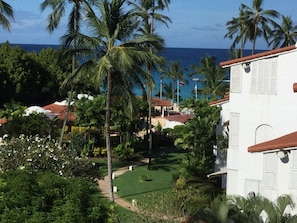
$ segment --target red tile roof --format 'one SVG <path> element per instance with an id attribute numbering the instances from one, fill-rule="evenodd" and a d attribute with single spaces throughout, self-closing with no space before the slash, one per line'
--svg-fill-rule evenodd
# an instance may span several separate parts
<path id="1" fill-rule="evenodd" d="M 47 105 L 43 107 L 44 109 L 49 110 L 53 113 L 57 115 L 57 118 L 61 119 L 59 120 L 64 120 L 66 115 L 67 110 L 67 106 L 66 105 L 62 105 L 57 103 L 53 103 L 48 105 Z M 70 111 L 68 116 L 68 120 L 70 121 L 74 121 L 75 120 L 75 116 L 73 112 Z"/>
<path id="2" fill-rule="evenodd" d="M 291 133 L 275 139 L 261 143 L 248 147 L 248 152 L 259 152 L 268 151 L 272 150 L 289 148 L 293 147 L 297 147 L 297 132 L 292 132 L 294 133 Z"/>
<path id="3" fill-rule="evenodd" d="M 6 124 L 7 123 L 7 119 L 5 118 L 1 118 L 0 121 L 1 126 L 2 124 Z"/>
<path id="4" fill-rule="evenodd" d="M 230 95 L 228 91 L 226 94 L 225 92 L 224 98 L 214 101 L 209 102 L 208 104 L 211 105 L 216 105 L 229 101 L 230 97 Z"/>
<path id="5" fill-rule="evenodd" d="M 253 60 L 258 58 L 271 56 L 282 53 L 296 49 L 296 46 L 294 45 L 286 47 L 285 47 L 268 51 L 267 51 L 260 53 L 252 55 L 247 56 L 245 57 L 234 59 L 222 62 L 220 64 L 221 67 L 227 67 L 232 65 L 233 64 L 240 63 Z"/>
<path id="6" fill-rule="evenodd" d="M 152 102 L 152 106 L 158 106 L 171 107 L 172 105 L 170 101 L 168 100 L 166 100 L 158 98 L 152 98 L 151 100 Z"/>
<path id="7" fill-rule="evenodd" d="M 182 123 L 184 123 L 191 119 L 192 119 L 193 115 L 182 115 L 178 114 L 176 115 L 166 116 L 165 119 L 169 121 L 174 121 Z"/>

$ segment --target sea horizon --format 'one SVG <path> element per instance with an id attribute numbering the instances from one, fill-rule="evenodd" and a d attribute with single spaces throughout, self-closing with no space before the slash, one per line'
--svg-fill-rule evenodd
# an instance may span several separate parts
<path id="1" fill-rule="evenodd" d="M 212 56 L 216 57 L 216 60 L 218 64 L 221 62 L 226 61 L 230 59 L 230 49 L 205 48 L 193 48 L 169 47 L 165 47 L 164 51 L 160 52 L 160 56 L 163 56 L 166 60 L 168 64 L 174 61 L 179 61 L 182 68 L 189 68 L 194 65 L 198 66 L 202 58 L 208 56 Z M 62 46 L 61 45 L 49 44 L 28 44 L 8 43 L 12 46 L 18 46 L 25 50 L 29 52 L 35 52 L 39 53 L 42 49 L 51 48 L 56 49 Z M 194 92 L 195 87 L 196 83 L 198 88 L 201 87 L 201 83 L 197 83 L 191 79 L 187 78 L 188 84 L 180 87 L 180 95 L 182 99 L 191 97 L 195 97 Z M 154 72 L 153 75 L 156 87 L 153 92 L 153 96 L 159 93 L 161 84 L 161 77 L 160 79 L 161 74 L 157 72 Z M 162 84 L 168 84 L 173 80 L 167 79 L 163 79 Z M 250 55 L 251 50 L 244 50 L 244 55 Z M 186 75 L 191 71 L 185 71 L 184 74 Z M 136 90 L 136 94 L 141 93 Z M 199 77 L 199 75 L 196 76 Z"/>

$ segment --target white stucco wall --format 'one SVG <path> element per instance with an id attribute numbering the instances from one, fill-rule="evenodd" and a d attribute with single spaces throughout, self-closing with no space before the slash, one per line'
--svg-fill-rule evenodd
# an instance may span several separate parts
<path id="1" fill-rule="evenodd" d="M 227 165 L 228 169 L 227 186 L 227 194 L 235 194 L 245 196 L 250 191 L 258 192 L 267 195 L 273 199 L 283 193 L 291 192 L 295 193 L 295 190 L 289 190 L 289 182 L 288 175 L 290 167 L 290 162 L 285 164 L 278 160 L 277 166 L 278 170 L 277 187 L 271 191 L 263 187 L 263 153 L 248 153 L 248 147 L 260 142 L 269 140 L 296 131 L 297 123 L 297 94 L 293 92 L 292 86 L 297 80 L 297 52 L 295 50 L 278 56 L 276 60 L 276 88 L 277 90 L 275 95 L 255 94 L 251 94 L 252 74 L 255 70 L 255 65 L 260 60 L 252 61 L 250 65 L 250 70 L 248 73 L 240 66 L 241 76 L 241 92 L 237 93 L 230 92 L 230 115 L 237 114 L 239 122 L 238 127 L 238 146 L 233 148 L 228 149 Z M 262 136 L 256 136 L 256 132 L 260 125 L 264 125 L 264 131 L 261 132 Z M 267 59 L 266 57 L 265 61 L 275 60 L 275 58 Z M 231 71 L 231 81 L 233 75 Z"/>
<path id="2" fill-rule="evenodd" d="M 175 126 L 179 125 L 183 125 L 183 123 L 175 121 L 170 121 L 166 119 L 165 122 L 165 128 L 169 128 L 173 129 Z"/>

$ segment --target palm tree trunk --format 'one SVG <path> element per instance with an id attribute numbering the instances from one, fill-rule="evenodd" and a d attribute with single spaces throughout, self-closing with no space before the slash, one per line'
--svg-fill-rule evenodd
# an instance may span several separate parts
<path id="1" fill-rule="evenodd" d="M 59 142 L 59 146 L 63 145 L 62 144 L 63 138 L 64 138 L 64 134 L 70 111 L 70 108 L 73 97 L 73 93 L 74 89 L 73 84 L 71 81 L 71 86 L 70 93 L 67 105 L 66 112 L 64 119 L 62 128 Z M 77 30 L 77 19 L 78 7 L 79 6 L 75 5 L 74 16 L 74 21 L 73 26 L 75 33 Z M 75 53 L 72 57 L 72 72 L 73 74 L 75 69 L 76 63 L 76 56 Z M 76 47 L 76 41 L 74 38 L 73 48 L 75 51 Z"/>
<path id="2" fill-rule="evenodd" d="M 152 143 L 153 139 L 152 130 L 152 120 L 151 116 L 152 116 L 151 112 L 152 108 L 152 92 L 151 85 L 148 85 L 148 96 L 149 114 L 148 112 L 149 120 L 148 119 L 149 127 L 148 147 L 148 164 L 147 169 L 150 170 L 151 170 L 152 149 Z M 153 34 L 154 22 L 154 1 L 156 0 L 152 0 L 152 9 L 153 9 L 151 21 L 150 28 L 150 34 Z M 152 68 L 150 64 L 148 67 L 148 71 L 151 76 L 152 76 Z M 149 46 L 149 51 L 152 55 L 152 48 L 153 47 Z"/>
<path id="3" fill-rule="evenodd" d="M 110 201 L 114 202 L 113 186 L 112 177 L 112 152 L 111 148 L 110 131 L 111 111 L 111 104 L 110 106 L 111 100 L 111 85 L 112 87 L 111 78 L 111 73 L 108 73 L 107 76 L 107 83 L 106 102 L 106 115 L 105 126 L 106 142 L 107 156 L 108 176 L 108 181 L 109 197 Z"/>

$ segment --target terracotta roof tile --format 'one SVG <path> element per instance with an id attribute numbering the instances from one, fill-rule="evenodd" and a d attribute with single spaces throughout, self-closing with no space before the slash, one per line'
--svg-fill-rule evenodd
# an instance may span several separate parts
<path id="1" fill-rule="evenodd" d="M 214 101 L 209 102 L 208 104 L 211 105 L 216 105 L 229 101 L 230 97 L 230 95 L 228 91 L 226 94 L 225 92 L 224 98 Z"/>
<path id="2" fill-rule="evenodd" d="M 241 58 L 234 59 L 226 61 L 220 63 L 220 66 L 225 67 L 227 67 L 233 64 L 240 63 L 247 61 L 248 61 L 263 57 L 271 56 L 289 51 L 296 49 L 296 46 L 294 45 L 286 47 L 285 47 L 268 51 L 267 51 L 260 53 L 243 57 Z"/>
<path id="3" fill-rule="evenodd" d="M 155 106 L 165 106 L 169 107 L 172 106 L 171 102 L 168 100 L 166 100 L 158 98 L 152 98 L 151 101 L 152 101 L 152 105 Z"/>
<path id="4" fill-rule="evenodd" d="M 0 121 L 1 126 L 2 124 L 6 124 L 7 123 L 7 119 L 5 118 L 1 118 Z"/>
<path id="5" fill-rule="evenodd" d="M 297 132 L 293 132 L 293 133 L 288 134 L 272 140 L 261 143 L 248 147 L 248 152 L 260 152 L 273 150 L 280 149 L 295 147 L 297 146 Z"/>
<path id="6" fill-rule="evenodd" d="M 176 115 L 166 116 L 165 119 L 169 121 L 174 121 L 182 123 L 184 123 L 191 119 L 192 119 L 193 115 L 182 115 L 178 114 Z"/>
<path id="7" fill-rule="evenodd" d="M 57 115 L 57 118 L 61 119 L 59 120 L 64 120 L 67 110 L 67 106 L 65 105 L 61 105 L 56 103 L 52 103 L 52 104 L 47 105 L 43 107 L 44 109 L 49 110 L 53 113 Z M 74 121 L 75 119 L 75 117 L 74 113 L 70 111 L 68 116 L 68 120 L 70 121 Z"/>

